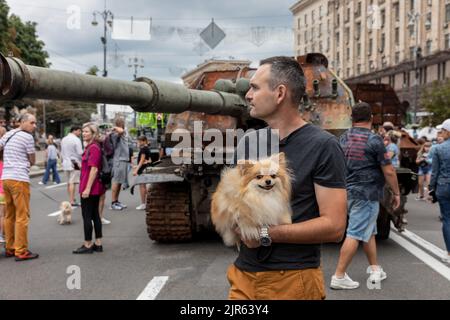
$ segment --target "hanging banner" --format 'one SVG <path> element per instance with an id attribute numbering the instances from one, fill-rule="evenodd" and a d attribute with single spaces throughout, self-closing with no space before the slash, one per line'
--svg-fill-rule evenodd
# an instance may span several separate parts
<path id="1" fill-rule="evenodd" d="M 136 20 L 132 17 L 129 19 L 114 19 L 113 26 L 112 39 L 119 40 L 147 41 L 151 40 L 151 20 Z"/>

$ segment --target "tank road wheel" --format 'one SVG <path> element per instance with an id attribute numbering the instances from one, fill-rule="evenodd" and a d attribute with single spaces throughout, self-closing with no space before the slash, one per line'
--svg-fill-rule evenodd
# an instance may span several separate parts
<path id="1" fill-rule="evenodd" d="M 153 240 L 160 242 L 182 242 L 192 240 L 192 227 L 190 209 L 190 198 L 188 185 L 181 183 L 157 183 L 150 186 L 147 195 L 146 220 L 149 237 Z"/>
<path id="2" fill-rule="evenodd" d="M 380 210 L 379 215 L 377 221 L 377 232 L 376 239 L 379 240 L 385 240 L 389 238 L 390 230 L 391 227 L 390 224 L 391 219 L 389 214 L 385 208 L 381 203 L 380 205 Z"/>

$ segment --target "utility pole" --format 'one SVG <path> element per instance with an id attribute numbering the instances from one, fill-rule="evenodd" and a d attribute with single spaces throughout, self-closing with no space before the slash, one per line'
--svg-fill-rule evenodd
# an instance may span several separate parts
<path id="1" fill-rule="evenodd" d="M 144 68 L 144 61 L 143 59 L 139 59 L 136 55 L 134 58 L 129 58 L 129 63 L 128 67 L 130 68 L 134 68 L 134 72 L 133 77 L 135 81 L 137 78 L 138 68 Z M 137 113 L 136 111 L 132 112 L 134 113 L 133 124 L 136 129 L 137 123 Z"/>
<path id="2" fill-rule="evenodd" d="M 413 121 L 416 125 L 417 123 L 418 104 L 419 96 L 418 90 L 420 85 L 419 80 L 420 71 L 419 73 L 419 63 L 422 56 L 422 48 L 419 46 L 420 28 L 421 17 L 428 14 L 420 14 L 419 9 L 420 1 L 414 1 L 414 8 L 408 15 L 409 20 L 408 27 L 410 28 L 414 28 L 415 39 L 414 56 L 414 71 L 415 75 L 414 88 L 414 114 Z M 427 18 L 425 25 L 427 29 L 431 27 L 431 21 Z"/>
<path id="3" fill-rule="evenodd" d="M 103 37 L 101 37 L 101 41 L 103 45 L 103 77 L 107 77 L 108 73 L 106 64 L 107 50 L 107 32 L 108 26 L 112 29 L 114 16 L 111 11 L 106 9 L 106 0 L 105 1 L 105 7 L 103 12 L 99 11 L 93 11 L 93 18 L 92 25 L 97 27 L 98 23 L 96 20 L 96 14 L 100 15 L 103 19 L 104 26 L 104 30 Z M 101 117 L 103 122 L 107 122 L 106 113 L 106 104 L 101 105 Z"/>

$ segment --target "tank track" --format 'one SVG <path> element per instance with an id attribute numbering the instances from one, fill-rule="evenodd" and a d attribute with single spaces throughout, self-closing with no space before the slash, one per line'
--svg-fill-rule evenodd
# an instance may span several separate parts
<path id="1" fill-rule="evenodd" d="M 180 183 L 158 183 L 150 185 L 147 195 L 147 200 L 146 217 L 147 229 L 150 239 L 160 242 L 183 242 L 192 240 L 192 227 L 190 209 L 190 201 L 188 184 Z"/>

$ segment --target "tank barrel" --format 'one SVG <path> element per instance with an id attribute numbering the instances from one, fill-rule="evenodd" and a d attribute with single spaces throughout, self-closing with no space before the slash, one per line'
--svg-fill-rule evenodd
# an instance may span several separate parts
<path id="1" fill-rule="evenodd" d="M 0 102 L 28 98 L 72 101 L 129 105 L 138 112 L 146 112 L 180 113 L 186 111 L 202 112 L 210 114 L 241 116 L 247 112 L 247 102 L 238 95 L 224 92 L 193 90 L 179 84 L 145 78 L 139 78 L 135 81 L 117 80 L 48 69 L 40 67 L 26 65 L 20 60 L 16 58 L 5 57 L 0 55 Z"/>

